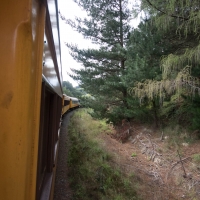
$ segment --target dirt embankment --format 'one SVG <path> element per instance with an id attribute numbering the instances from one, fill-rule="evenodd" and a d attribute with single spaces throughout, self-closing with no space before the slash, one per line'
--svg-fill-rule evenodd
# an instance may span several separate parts
<path id="1" fill-rule="evenodd" d="M 138 192 L 143 200 L 167 200 L 180 199 L 195 200 L 200 199 L 200 164 L 195 163 L 192 158 L 194 154 L 200 154 L 200 145 L 199 141 L 193 144 L 181 143 L 180 146 L 173 145 L 169 145 L 172 139 L 156 130 L 142 125 L 134 124 L 126 124 L 116 127 L 112 127 L 112 134 L 108 134 L 104 133 L 100 135 L 104 148 L 113 155 L 113 165 L 116 165 L 122 169 L 125 173 L 134 175 L 138 190 Z M 57 172 L 55 186 L 54 200 L 68 200 L 72 199 L 72 191 L 69 186 L 69 181 L 67 175 L 67 160 L 61 155 L 67 155 L 68 149 L 67 150 L 68 139 L 67 130 L 68 120 L 70 116 L 66 115 L 63 120 L 63 123 L 60 135 L 60 142 L 59 151 Z"/>
<path id="2" fill-rule="evenodd" d="M 138 187 L 138 191 L 143 198 L 147 200 L 182 199 L 200 199 L 200 167 L 197 163 L 193 162 L 193 155 L 200 153 L 200 141 L 197 141 L 191 144 L 185 143 L 179 143 L 179 146 L 169 144 L 173 143 L 172 139 L 156 130 L 151 128 L 136 124 L 122 124 L 124 125 L 113 128 L 113 135 L 102 135 L 103 140 L 105 141 L 104 145 L 107 150 L 115 155 L 115 161 L 126 173 L 134 173 L 139 184 Z"/>

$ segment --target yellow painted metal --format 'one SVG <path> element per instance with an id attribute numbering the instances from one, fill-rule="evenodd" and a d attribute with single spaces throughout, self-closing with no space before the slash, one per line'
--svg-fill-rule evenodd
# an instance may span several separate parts
<path id="1" fill-rule="evenodd" d="M 62 111 L 62 116 L 64 114 L 70 109 L 71 103 L 70 97 L 66 96 L 68 95 L 63 94 L 63 104 L 62 102 L 63 106 Z M 64 103 L 65 99 L 66 101 L 70 101 L 68 105 L 65 106 Z"/>
<path id="2" fill-rule="evenodd" d="M 70 108 L 73 108 L 81 106 L 80 105 L 79 100 L 77 98 L 71 97 L 70 96 L 71 100 L 71 104 Z"/>
<path id="3" fill-rule="evenodd" d="M 71 108 L 74 108 L 79 107 L 79 104 L 76 104 L 72 103 L 71 106 Z"/>
<path id="4" fill-rule="evenodd" d="M 63 114 L 69 110 L 70 108 L 70 106 L 68 105 L 66 106 L 64 106 L 63 109 L 62 114 Z"/>
<path id="5" fill-rule="evenodd" d="M 71 97 L 68 96 L 64 94 L 63 97 L 63 104 L 62 115 L 70 109 L 72 109 L 80 106 L 79 100 L 77 98 Z M 65 106 L 64 105 L 64 100 L 70 101 L 69 102 L 69 104 Z"/>
<path id="6" fill-rule="evenodd" d="M 0 199 L 5 200 L 35 200 L 36 180 L 39 123 L 42 70 L 42 61 L 43 43 L 45 16 L 45 6 L 38 0 L 22 0 L 18 1 L 12 0 L 1 1 L 0 12 L 0 60 Z"/>

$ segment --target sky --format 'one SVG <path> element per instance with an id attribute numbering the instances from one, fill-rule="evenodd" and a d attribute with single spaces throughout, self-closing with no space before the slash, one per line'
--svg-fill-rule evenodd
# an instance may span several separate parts
<path id="1" fill-rule="evenodd" d="M 90 41 L 83 38 L 83 36 L 75 31 L 68 25 L 62 20 L 59 18 L 60 33 L 61 51 L 61 57 L 63 76 L 63 81 L 69 81 L 74 87 L 78 86 L 78 82 L 77 82 L 70 77 L 67 73 L 71 73 L 70 68 L 76 69 L 80 69 L 82 67 L 81 63 L 77 63 L 71 56 L 67 47 L 64 43 L 77 44 L 79 48 L 86 48 L 84 49 L 95 47 Z M 75 16 L 83 18 L 87 16 L 86 15 L 85 12 L 78 7 L 76 3 L 73 2 L 73 0 L 58 0 L 58 8 L 61 14 L 65 16 L 66 19 L 75 19 Z M 139 19 L 131 24 L 136 27 L 138 25 L 139 21 Z"/>
<path id="2" fill-rule="evenodd" d="M 67 73 L 71 73 L 70 68 L 76 69 L 80 69 L 81 67 L 81 63 L 77 63 L 71 56 L 67 47 L 64 43 L 76 44 L 81 48 L 87 48 L 91 46 L 92 45 L 90 41 L 83 38 L 81 34 L 76 32 L 77 31 L 73 31 L 71 27 L 64 22 L 63 20 L 59 19 L 60 32 L 61 52 L 61 58 L 63 74 L 63 80 L 71 82 L 74 87 L 78 85 L 78 83 L 70 77 L 69 77 Z M 61 14 L 65 16 L 66 19 L 73 19 L 76 17 L 75 16 L 84 18 L 86 16 L 84 12 L 78 7 L 76 3 L 73 2 L 73 0 L 58 0 L 58 10 L 59 8 Z"/>

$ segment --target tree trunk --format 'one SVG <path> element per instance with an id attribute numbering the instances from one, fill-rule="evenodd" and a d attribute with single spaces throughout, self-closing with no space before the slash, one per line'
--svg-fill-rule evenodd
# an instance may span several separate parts
<path id="1" fill-rule="evenodd" d="M 119 0 L 120 8 L 120 41 L 121 45 L 120 43 L 121 47 L 123 47 L 123 42 L 124 44 L 123 37 L 123 27 L 122 14 L 123 13 L 122 8 L 122 2 L 123 1 Z"/>
<path id="2" fill-rule="evenodd" d="M 128 94 L 127 93 L 126 88 L 123 92 L 123 102 L 126 108 L 129 109 L 128 103 L 126 99 Z"/>
<path id="3" fill-rule="evenodd" d="M 152 100 L 153 106 L 153 113 L 154 117 L 155 127 L 158 128 L 159 120 L 157 110 L 156 101 L 154 100 Z"/>

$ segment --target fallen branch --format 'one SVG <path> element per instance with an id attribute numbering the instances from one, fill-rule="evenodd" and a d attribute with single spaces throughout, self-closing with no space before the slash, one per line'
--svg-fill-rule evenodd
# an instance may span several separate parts
<path id="1" fill-rule="evenodd" d="M 187 176 L 183 163 L 180 155 L 178 149 L 177 151 L 178 155 L 183 169 L 184 173 L 184 178 L 188 177 Z"/>
<path id="2" fill-rule="evenodd" d="M 180 160 L 173 164 L 171 165 L 173 165 L 167 174 L 166 178 L 166 182 L 167 180 L 169 175 L 175 166 L 181 162 L 181 161 L 185 161 L 190 158 L 191 160 L 191 157 L 187 157 L 183 159 L 182 158 L 180 162 Z"/>

